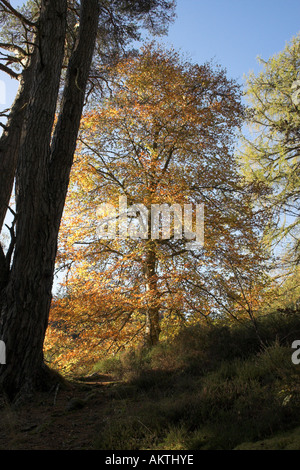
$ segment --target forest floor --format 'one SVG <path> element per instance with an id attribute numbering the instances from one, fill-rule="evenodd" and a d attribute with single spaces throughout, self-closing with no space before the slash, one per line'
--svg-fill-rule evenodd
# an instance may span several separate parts
<path id="1" fill-rule="evenodd" d="M 149 351 L 130 351 L 126 354 L 100 361 L 86 377 L 68 377 L 66 384 L 54 387 L 50 392 L 37 394 L 34 399 L 17 408 L 13 407 L 0 396 L 0 450 L 149 450 L 154 451 L 169 450 L 254 450 L 258 449 L 281 450 L 300 450 L 300 364 L 295 364 L 292 360 L 293 349 L 291 345 L 300 335 L 300 312 L 286 316 L 282 313 L 262 317 L 259 324 L 261 338 L 264 342 L 263 348 L 254 330 L 246 323 L 229 327 L 219 324 L 187 328 L 171 343 L 162 343 Z"/>
<path id="2" fill-rule="evenodd" d="M 83 383 L 79 382 L 69 383 L 67 387 L 57 388 L 49 393 L 37 394 L 33 402 L 19 408 L 15 409 L 4 402 L 0 402 L 0 450 L 94 450 L 94 442 L 101 425 L 106 418 L 106 410 L 110 386 L 114 383 L 109 375 L 102 375 Z"/>
<path id="3" fill-rule="evenodd" d="M 120 410 L 120 406 L 123 402 L 122 395 L 122 383 L 115 382 L 110 375 L 103 374 L 87 380 L 69 383 L 67 387 L 57 388 L 49 393 L 36 394 L 34 401 L 18 409 L 12 407 L 0 400 L 0 450 L 18 451 L 23 450 L 58 450 L 62 451 L 73 450 L 97 450 L 97 438 L 107 427 L 110 418 L 115 419 Z M 246 442 L 234 448 L 238 450 L 300 450 L 300 427 L 294 427 L 288 431 L 271 436 L 267 439 L 253 442 Z M 186 448 L 176 445 L 170 449 L 183 450 Z M 135 406 L 139 408 L 139 399 Z M 123 425 L 126 429 L 126 421 Z"/>

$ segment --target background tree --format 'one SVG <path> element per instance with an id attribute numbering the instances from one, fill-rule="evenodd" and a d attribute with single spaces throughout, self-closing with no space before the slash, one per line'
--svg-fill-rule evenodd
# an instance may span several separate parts
<path id="1" fill-rule="evenodd" d="M 298 35 L 290 41 L 282 52 L 272 57 L 267 61 L 260 60 L 262 71 L 256 75 L 252 73 L 248 76 L 246 94 L 250 105 L 248 115 L 249 128 L 254 132 L 248 139 L 244 139 L 244 147 L 241 157 L 246 177 L 258 187 L 264 186 L 267 190 L 262 193 L 258 191 L 256 202 L 270 219 L 270 224 L 266 233 L 274 247 L 283 238 L 287 247 L 290 240 L 293 246 L 293 262 L 299 262 L 299 209 L 300 167 L 299 163 L 300 149 L 300 78 L 299 74 L 300 66 L 300 36 Z"/>
<path id="2" fill-rule="evenodd" d="M 64 219 L 60 234 L 60 268 L 68 268 L 67 297 L 50 317 L 55 323 L 68 310 L 67 322 L 74 325 L 74 331 L 84 335 L 90 318 L 90 332 L 91 344 L 107 343 L 106 339 L 92 334 L 93 324 L 105 322 L 114 324 L 116 310 L 124 333 L 124 325 L 130 320 L 130 328 L 125 337 L 143 334 L 147 345 L 157 344 L 162 326 L 166 332 L 175 323 L 194 321 L 221 313 L 233 314 L 231 307 L 238 305 L 244 314 L 254 314 L 250 308 L 249 293 L 254 293 L 254 281 L 262 280 L 261 256 L 257 235 L 261 220 L 255 218 L 251 205 L 251 197 L 240 176 L 233 152 L 235 134 L 242 121 L 243 109 L 240 101 L 241 91 L 235 82 L 227 78 L 224 70 L 209 63 L 200 66 L 184 61 L 175 50 L 168 51 L 151 44 L 143 48 L 139 56 L 127 59 L 111 70 L 112 77 L 111 92 L 101 105 L 84 114 Z M 117 210 L 120 196 L 127 196 L 128 205 L 142 203 L 151 214 L 151 204 L 176 204 L 182 208 L 187 204 L 205 204 L 205 249 L 189 251 L 185 234 L 177 240 L 174 236 L 174 219 L 171 237 L 151 239 L 149 220 L 142 236 L 98 240 L 97 227 L 101 219 L 96 217 L 97 208 L 103 203 L 111 203 Z M 141 219 L 135 212 L 131 221 L 136 230 L 143 231 Z M 83 310 L 84 326 L 78 327 L 82 317 L 77 317 Z M 111 300 L 103 304 L 97 300 L 105 297 Z M 113 213 L 101 214 L 114 217 Z M 112 341 L 119 331 L 115 330 Z M 110 306 L 102 310 L 104 304 Z"/>
<path id="3" fill-rule="evenodd" d="M 136 37 L 137 29 L 152 19 L 157 20 L 151 23 L 154 29 L 169 19 L 174 3 L 158 0 L 150 3 L 139 0 L 128 2 L 110 2 L 94 0 L 71 1 L 45 0 L 29 3 L 38 10 L 36 21 L 13 9 L 8 1 L 1 0 L 0 4 L 4 17 L 10 17 L 19 22 L 25 36 L 26 60 L 18 63 L 22 70 L 15 78 L 20 78 L 21 82 L 19 91 L 0 142 L 1 156 L 1 176 L 5 174 L 5 184 L 1 188 L 0 203 L 2 224 L 15 178 L 16 196 L 16 230 L 13 236 L 13 257 L 2 250 L 0 258 L 1 290 L 0 336 L 6 343 L 8 364 L 0 368 L 0 386 L 12 400 L 24 396 L 39 387 L 49 386 L 49 371 L 43 360 L 43 343 L 48 321 L 59 227 L 65 201 L 78 131 L 94 54 L 97 42 L 97 33 L 107 40 L 108 47 L 113 42 L 108 39 L 116 34 L 115 44 L 126 45 L 126 39 Z M 71 46 L 67 47 L 70 30 L 69 11 L 79 16 L 79 23 L 73 26 Z M 23 35 L 11 35 L 15 56 L 18 52 L 19 38 L 23 44 Z M 13 75 L 7 63 L 2 69 Z M 109 16 L 109 28 L 102 27 Z"/>

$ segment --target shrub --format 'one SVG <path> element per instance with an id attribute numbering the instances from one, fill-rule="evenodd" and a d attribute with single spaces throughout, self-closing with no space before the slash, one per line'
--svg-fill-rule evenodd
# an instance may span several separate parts
<path id="1" fill-rule="evenodd" d="M 98 373 L 100 372 L 104 374 L 111 374 L 117 377 L 121 375 L 122 371 L 122 365 L 120 360 L 118 357 L 114 357 L 112 356 L 101 360 L 96 363 L 93 368 L 93 373 Z"/>

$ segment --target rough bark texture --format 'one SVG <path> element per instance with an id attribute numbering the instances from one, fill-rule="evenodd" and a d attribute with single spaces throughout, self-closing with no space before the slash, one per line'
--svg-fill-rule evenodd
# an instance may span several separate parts
<path id="1" fill-rule="evenodd" d="M 49 168 L 49 189 L 53 202 L 53 207 L 57 218 L 56 225 L 57 234 L 65 202 L 69 181 L 70 172 L 72 167 L 77 138 L 85 97 L 85 92 L 95 47 L 97 33 L 99 12 L 98 0 L 83 0 L 79 36 L 69 63 L 62 103 L 61 110 L 55 130 L 51 148 L 51 158 Z"/>
<path id="2" fill-rule="evenodd" d="M 49 199 L 46 186 L 47 178 L 47 166 L 50 156 L 50 142 L 57 101 L 61 69 L 64 53 L 64 42 L 66 27 L 66 1 L 50 0 L 43 2 L 38 31 L 38 55 L 34 71 L 34 79 L 31 91 L 31 96 L 26 108 L 25 120 L 23 128 L 24 137 L 20 150 L 16 178 L 16 210 L 17 214 L 16 239 L 14 258 L 4 298 L 4 304 L 1 314 L 1 337 L 5 341 L 7 354 L 7 365 L 2 367 L 0 378 L 3 387 L 8 396 L 13 397 L 20 391 L 29 390 L 37 386 L 43 362 L 43 341 L 47 325 L 47 311 L 50 307 L 52 282 L 51 270 L 47 271 L 50 259 L 50 249 L 55 260 L 55 251 L 52 246 L 49 234 L 51 223 L 48 213 Z"/>
<path id="3" fill-rule="evenodd" d="M 44 0 L 39 27 L 39 54 L 35 70 L 35 76 L 30 103 L 27 107 L 23 141 L 17 171 L 17 219 L 15 252 L 1 314 L 0 337 L 6 344 L 7 365 L 0 366 L 0 385 L 11 399 L 15 399 L 36 389 L 49 385 L 49 372 L 43 361 L 43 346 L 52 296 L 52 288 L 59 227 L 65 201 L 84 99 L 87 81 L 96 39 L 98 20 L 98 0 L 82 0 L 79 38 L 72 54 L 68 69 L 63 100 L 53 139 L 51 138 L 56 107 L 64 50 L 66 23 L 66 1 L 58 0 Z"/>

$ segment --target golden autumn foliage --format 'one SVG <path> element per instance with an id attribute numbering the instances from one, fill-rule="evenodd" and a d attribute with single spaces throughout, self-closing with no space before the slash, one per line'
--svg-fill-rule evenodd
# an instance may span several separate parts
<path id="1" fill-rule="evenodd" d="M 224 70 L 209 63 L 200 66 L 183 60 L 177 52 L 152 44 L 144 47 L 139 54 L 123 61 L 111 71 L 110 91 L 101 102 L 96 104 L 84 115 L 60 237 L 58 265 L 67 272 L 64 297 L 54 302 L 50 325 L 63 336 L 77 336 L 76 354 L 83 358 L 86 349 L 96 359 L 108 349 L 116 351 L 128 344 L 139 342 L 146 336 L 151 344 L 168 335 L 174 335 L 183 324 L 207 320 L 219 314 L 253 316 L 265 282 L 262 268 L 263 254 L 259 247 L 259 231 L 263 223 L 256 215 L 251 204 L 251 191 L 244 183 L 234 156 L 235 133 L 243 118 L 243 108 L 240 101 L 241 91 L 235 82 L 227 78 Z M 185 236 L 151 239 L 149 220 L 146 229 L 147 237 L 116 237 L 112 239 L 99 238 L 96 231 L 103 216 L 110 216 L 118 228 L 118 206 L 120 196 L 126 196 L 129 208 L 134 204 L 143 204 L 150 212 L 153 204 L 204 205 L 205 243 L 203 249 L 191 250 L 187 249 Z M 131 217 L 129 227 L 141 230 L 141 218 L 136 210 L 135 215 Z M 53 340 L 50 327 L 47 346 L 50 351 Z M 69 360 L 74 354 L 74 345 L 69 352 Z M 111 206 L 102 206 L 102 212 L 97 211 L 103 202 Z M 172 217 L 171 228 L 176 228 Z M 195 230 L 195 209 L 193 226 Z"/>

